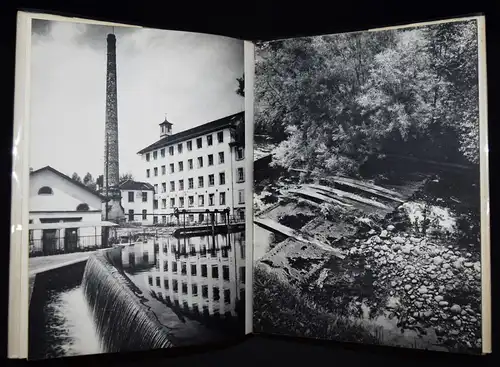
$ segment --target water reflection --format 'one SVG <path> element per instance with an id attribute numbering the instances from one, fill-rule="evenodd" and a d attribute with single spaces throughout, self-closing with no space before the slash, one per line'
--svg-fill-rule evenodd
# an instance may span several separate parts
<path id="1" fill-rule="evenodd" d="M 245 281 L 245 233 L 240 231 L 235 233 L 212 235 L 197 237 L 159 237 L 144 243 L 140 242 L 123 248 L 121 256 L 123 269 L 126 273 L 143 276 L 141 284 L 145 292 L 175 311 L 180 316 L 198 320 L 208 317 L 213 318 L 219 316 L 226 318 L 231 318 L 239 316 L 238 309 L 244 301 Z"/>

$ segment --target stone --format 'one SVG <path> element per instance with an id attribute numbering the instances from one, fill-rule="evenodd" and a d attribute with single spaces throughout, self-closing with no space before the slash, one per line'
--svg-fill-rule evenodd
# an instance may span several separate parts
<path id="1" fill-rule="evenodd" d="M 407 245 L 402 247 L 402 252 L 405 254 L 410 254 L 412 249 L 412 246 L 411 245 Z"/>
<path id="2" fill-rule="evenodd" d="M 442 264 L 444 260 L 439 256 L 435 256 L 437 257 L 433 258 L 433 260 L 432 260 L 435 265 L 440 265 Z"/>
<path id="3" fill-rule="evenodd" d="M 457 330 L 452 330 L 448 333 L 453 336 L 457 336 L 459 335 L 459 331 Z"/>
<path id="4" fill-rule="evenodd" d="M 448 306 L 448 302 L 446 301 L 439 301 L 439 306 L 444 307 Z"/>
<path id="5" fill-rule="evenodd" d="M 466 255 L 466 257 L 470 257 L 473 255 L 471 253 L 467 252 Z"/>
<path id="6" fill-rule="evenodd" d="M 382 230 L 380 234 L 380 238 L 387 238 L 388 236 L 388 231 L 386 230 Z"/>
<path id="7" fill-rule="evenodd" d="M 478 321 L 477 318 L 473 317 L 472 317 L 469 319 L 471 320 L 469 321 L 474 323 Z"/>
<path id="8" fill-rule="evenodd" d="M 371 240 L 377 244 L 381 243 L 382 241 L 382 239 L 378 236 L 374 235 L 376 236 L 371 237 Z"/>
<path id="9" fill-rule="evenodd" d="M 419 308 L 422 308 L 423 305 L 422 302 L 418 301 L 415 301 L 415 306 Z"/>
<path id="10" fill-rule="evenodd" d="M 418 290 L 419 293 L 424 294 L 428 292 L 428 291 L 427 287 L 423 286 L 421 286 Z"/>
<path id="11" fill-rule="evenodd" d="M 451 306 L 450 310 L 454 313 L 460 313 L 461 311 L 461 307 L 459 305 L 455 304 L 452 306 Z"/>
<path id="12" fill-rule="evenodd" d="M 423 316 L 425 316 L 426 318 L 430 318 L 428 317 L 432 316 L 433 312 L 430 310 L 425 311 L 423 312 Z"/>
<path id="13" fill-rule="evenodd" d="M 412 278 L 411 283 L 415 284 L 419 282 L 415 279 L 413 279 Z"/>
<path id="14" fill-rule="evenodd" d="M 445 331 L 443 327 L 439 326 L 437 326 L 434 330 L 437 336 L 441 336 L 445 334 Z"/>
<path id="15" fill-rule="evenodd" d="M 373 229 L 369 229 L 371 230 L 367 233 L 370 235 L 373 235 L 377 232 Z"/>
<path id="16" fill-rule="evenodd" d="M 471 262 L 465 262 L 464 261 L 463 266 L 467 268 L 471 268 L 473 265 L 473 263 Z"/>
<path id="17" fill-rule="evenodd" d="M 442 266 L 444 270 L 445 268 L 445 270 L 450 268 L 452 266 L 448 263 L 444 263 Z"/>
<path id="18" fill-rule="evenodd" d="M 407 291 L 411 289 L 411 286 L 408 284 L 404 286 L 404 289 Z"/>
<path id="19" fill-rule="evenodd" d="M 420 239 L 419 239 L 415 237 L 410 237 L 410 241 L 416 243 L 420 242 Z"/>
<path id="20" fill-rule="evenodd" d="M 394 225 L 388 225 L 387 227 L 387 231 L 392 231 L 390 232 L 394 231 L 395 227 Z"/>
<path id="21" fill-rule="evenodd" d="M 474 265 L 474 270 L 476 270 L 476 272 L 480 272 L 481 270 L 480 262 L 475 262 Z"/>
<path id="22" fill-rule="evenodd" d="M 392 238 L 392 241 L 396 243 L 401 244 L 405 243 L 405 239 L 399 236 L 396 236 Z"/>
<path id="23" fill-rule="evenodd" d="M 462 269 L 462 262 L 460 260 L 456 260 L 453 264 L 453 267 L 458 270 Z"/>

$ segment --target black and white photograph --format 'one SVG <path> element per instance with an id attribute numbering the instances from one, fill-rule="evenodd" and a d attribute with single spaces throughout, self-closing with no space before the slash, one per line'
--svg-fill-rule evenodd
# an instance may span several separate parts
<path id="1" fill-rule="evenodd" d="M 29 105 L 29 359 L 36 359 L 202 345 L 232 341 L 245 335 L 245 207 L 244 58 L 243 41 L 215 35 L 79 22 L 69 18 L 64 20 L 33 19 L 30 54 Z"/>
<path id="2" fill-rule="evenodd" d="M 481 239 L 479 30 L 477 17 L 402 27 L 348 33 L 284 39 L 258 43 L 255 48 L 254 229 L 253 332 L 369 344 L 474 354 L 481 353 Z"/>

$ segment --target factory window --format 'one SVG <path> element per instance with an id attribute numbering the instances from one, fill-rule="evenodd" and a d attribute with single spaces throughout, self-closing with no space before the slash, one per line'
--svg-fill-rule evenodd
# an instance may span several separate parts
<path id="1" fill-rule="evenodd" d="M 223 192 L 221 192 L 219 197 L 219 201 L 220 205 L 225 205 L 225 193 Z"/>
<path id="2" fill-rule="evenodd" d="M 199 176 L 198 179 L 198 188 L 203 188 L 204 186 L 204 180 L 203 176 Z"/>
<path id="3" fill-rule="evenodd" d="M 192 150 L 192 141 L 188 141 L 186 144 L 187 146 L 187 150 L 190 151 Z"/>
<path id="4" fill-rule="evenodd" d="M 192 178 L 188 178 L 188 189 L 194 189 L 194 179 Z"/>
<path id="5" fill-rule="evenodd" d="M 175 147 L 171 146 L 169 148 L 169 155 L 172 156 L 174 155 L 174 148 Z"/>
<path id="6" fill-rule="evenodd" d="M 244 182 L 244 170 L 241 166 L 240 168 L 237 168 L 237 182 Z"/>
<path id="7" fill-rule="evenodd" d="M 162 175 L 165 175 L 166 173 L 166 166 L 164 165 L 161 166 L 161 171 Z"/>
<path id="8" fill-rule="evenodd" d="M 150 160 L 150 153 L 146 153 L 146 161 L 149 162 Z"/>
<path id="9" fill-rule="evenodd" d="M 183 170 L 183 162 L 181 161 L 182 162 L 178 162 L 178 168 L 179 172 L 182 172 Z"/>
<path id="10" fill-rule="evenodd" d="M 182 179 L 180 180 L 179 181 L 179 190 L 182 191 L 184 190 L 184 180 Z"/>
<path id="11" fill-rule="evenodd" d="M 242 147 L 238 147 L 237 149 L 236 147 L 236 160 L 240 160 L 244 159 L 244 151 Z"/>
<path id="12" fill-rule="evenodd" d="M 142 192 L 142 200 L 143 202 L 147 202 L 147 197 L 148 195 L 147 194 L 149 193 L 145 192 Z"/>
<path id="13" fill-rule="evenodd" d="M 154 176 L 158 176 L 158 169 L 156 166 L 154 169 Z"/>
<path id="14" fill-rule="evenodd" d="M 225 183 L 225 174 L 224 172 L 220 172 L 219 175 L 219 183 L 220 185 L 224 185 Z"/>
<path id="15" fill-rule="evenodd" d="M 128 202 L 134 202 L 134 193 L 133 191 L 129 191 L 128 194 Z"/>
<path id="16" fill-rule="evenodd" d="M 165 148 L 163 148 L 160 150 L 160 154 L 163 159 L 165 156 Z"/>
<path id="17" fill-rule="evenodd" d="M 174 165 L 172 162 L 170 165 L 170 173 L 174 173 Z"/>
<path id="18" fill-rule="evenodd" d="M 145 209 L 143 210 L 142 211 L 142 220 L 147 220 L 147 210 Z"/>
<path id="19" fill-rule="evenodd" d="M 207 177 L 209 177 L 209 186 L 214 186 L 215 182 L 214 174 L 211 174 Z"/>
<path id="20" fill-rule="evenodd" d="M 89 211 L 89 207 L 88 204 L 84 203 L 82 203 L 78 205 L 76 209 L 78 211 Z"/>
<path id="21" fill-rule="evenodd" d="M 197 138 L 196 141 L 197 148 L 200 149 L 202 148 L 202 138 Z"/>
<path id="22" fill-rule="evenodd" d="M 202 168 L 203 166 L 203 157 L 199 157 L 197 158 L 198 162 L 198 168 Z"/>
<path id="23" fill-rule="evenodd" d="M 179 154 L 182 153 L 183 149 L 182 143 L 180 143 L 177 145 L 177 149 Z"/>
<path id="24" fill-rule="evenodd" d="M 153 159 L 156 160 L 157 158 L 157 154 L 158 156 L 157 151 L 154 151 L 153 154 Z"/>
<path id="25" fill-rule="evenodd" d="M 53 194 L 53 190 L 50 187 L 46 186 L 42 186 L 38 191 L 38 195 L 51 195 Z"/>
<path id="26" fill-rule="evenodd" d="M 146 172 L 146 177 L 149 178 L 150 176 L 150 169 L 147 169 Z"/>
<path id="27" fill-rule="evenodd" d="M 223 164 L 224 162 L 224 152 L 220 152 L 218 153 L 219 157 L 219 164 Z"/>
<path id="28" fill-rule="evenodd" d="M 209 135 L 207 135 L 207 144 L 208 146 L 212 146 L 213 144 L 213 139 L 211 134 Z"/>
<path id="29" fill-rule="evenodd" d="M 209 154 L 208 157 L 208 166 L 212 166 L 214 163 L 213 154 Z"/>
<path id="30" fill-rule="evenodd" d="M 224 139 L 224 135 L 222 131 L 220 132 L 218 132 L 217 135 L 218 143 L 223 143 Z"/>

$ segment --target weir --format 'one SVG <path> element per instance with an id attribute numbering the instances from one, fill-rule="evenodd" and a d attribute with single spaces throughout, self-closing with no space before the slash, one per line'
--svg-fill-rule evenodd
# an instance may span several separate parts
<path id="1" fill-rule="evenodd" d="M 95 320 L 97 331 L 106 352 L 112 352 L 146 350 L 173 347 L 168 337 L 168 329 L 159 323 L 154 314 L 142 302 L 141 292 L 135 288 L 128 278 L 112 265 L 112 250 L 105 253 L 99 253 L 92 256 L 88 259 L 82 282 L 82 288 Z"/>

